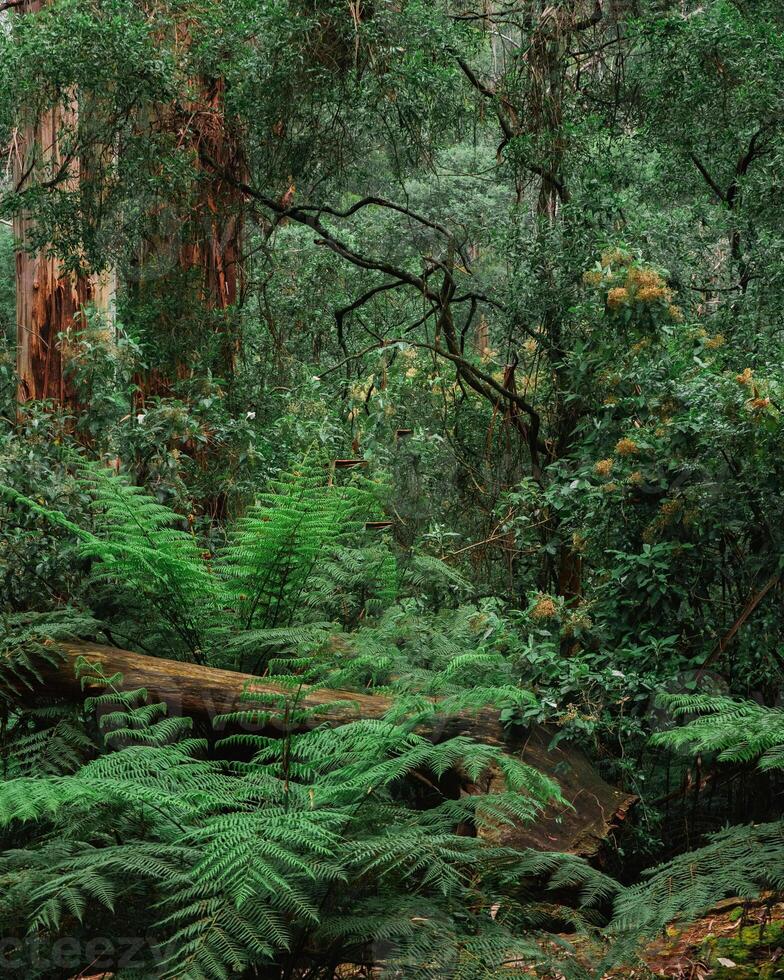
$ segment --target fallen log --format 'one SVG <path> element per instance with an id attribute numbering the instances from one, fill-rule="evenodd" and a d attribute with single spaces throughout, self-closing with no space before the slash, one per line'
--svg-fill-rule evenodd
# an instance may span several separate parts
<path id="1" fill-rule="evenodd" d="M 558 783 L 566 803 L 548 807 L 533 824 L 499 830 L 499 839 L 511 847 L 567 852 L 596 859 L 604 842 L 621 825 L 636 797 L 606 784 L 580 749 L 563 742 L 551 749 L 552 733 L 545 726 L 531 725 L 522 736 L 510 734 L 500 721 L 497 710 L 488 709 L 446 717 L 420 733 L 439 741 L 460 734 L 503 748 Z M 74 699 L 90 693 L 90 687 L 83 691 L 73 665 L 82 656 L 92 663 L 99 662 L 106 676 L 121 672 L 125 689 L 146 688 L 150 702 L 165 701 L 172 716 L 184 715 L 213 723 L 221 715 L 261 707 L 266 695 L 273 709 L 284 690 L 251 675 L 148 656 L 111 647 L 88 643 L 63 643 L 58 645 L 65 655 L 59 667 L 45 671 L 45 692 Z M 303 692 L 299 702 L 303 708 L 321 708 L 315 723 L 344 724 L 353 720 L 382 718 L 392 706 L 392 699 L 380 695 L 348 691 L 310 688 Z M 463 788 L 467 792 L 502 789 L 501 775 L 493 773 L 481 788 L 467 783 Z M 242 700 L 246 691 L 254 695 L 254 705 Z"/>

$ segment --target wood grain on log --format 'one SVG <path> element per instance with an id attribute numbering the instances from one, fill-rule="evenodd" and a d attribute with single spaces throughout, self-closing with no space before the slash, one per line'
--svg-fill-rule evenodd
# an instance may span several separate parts
<path id="1" fill-rule="evenodd" d="M 568 852 L 594 858 L 607 838 L 623 820 L 636 798 L 607 784 L 580 750 L 562 741 L 556 748 L 548 747 L 553 734 L 540 725 L 531 726 L 523 739 L 509 737 L 495 710 L 488 708 L 475 712 L 439 718 L 432 727 L 419 729 L 422 734 L 439 741 L 462 733 L 484 743 L 502 747 L 557 782 L 568 805 L 549 806 L 534 824 L 503 829 L 498 835 L 501 842 L 514 847 Z M 164 701 L 172 715 L 185 715 L 212 722 L 219 716 L 252 707 L 242 696 L 247 690 L 261 699 L 253 707 L 263 707 L 266 694 L 273 710 L 284 689 L 250 675 L 154 657 L 91 643 L 59 644 L 66 655 L 61 667 L 46 674 L 47 691 L 75 699 L 83 694 L 73 666 L 79 657 L 100 663 L 106 676 L 120 671 L 125 689 L 146 688 L 150 701 Z M 323 707 L 314 723 L 344 724 L 357 719 L 382 718 L 391 707 L 391 699 L 381 695 L 339 690 L 309 688 L 303 693 L 299 704 L 305 708 Z M 484 786 L 466 785 L 467 791 L 503 789 L 500 775 L 491 773 Z"/>

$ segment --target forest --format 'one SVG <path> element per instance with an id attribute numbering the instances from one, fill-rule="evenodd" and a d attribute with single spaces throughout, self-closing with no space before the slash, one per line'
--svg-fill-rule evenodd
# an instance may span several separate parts
<path id="1" fill-rule="evenodd" d="M 0 975 L 27 980 L 425 980 L 784 977 L 784 3 L 773 0 L 0 0 Z"/>

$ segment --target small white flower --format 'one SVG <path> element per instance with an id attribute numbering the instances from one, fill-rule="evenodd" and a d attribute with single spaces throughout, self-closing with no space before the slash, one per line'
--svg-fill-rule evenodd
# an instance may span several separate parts
<path id="1" fill-rule="evenodd" d="M 137 423 L 141 425 L 144 421 L 146 417 L 146 414 L 142 413 L 138 414 L 137 413 L 136 419 L 137 417 Z"/>
<path id="2" fill-rule="evenodd" d="M 246 412 L 246 419 L 250 421 L 255 420 L 256 416 L 256 412 L 254 411 L 250 411 Z"/>

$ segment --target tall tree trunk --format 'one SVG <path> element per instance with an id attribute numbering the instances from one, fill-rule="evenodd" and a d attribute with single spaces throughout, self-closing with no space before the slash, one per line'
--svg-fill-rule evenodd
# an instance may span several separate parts
<path id="1" fill-rule="evenodd" d="M 149 214 L 150 222 L 147 237 L 141 251 L 131 303 L 141 311 L 153 310 L 153 317 L 145 316 L 145 322 L 154 326 L 149 332 L 150 366 L 146 374 L 137 378 L 140 404 L 149 396 L 170 396 L 190 372 L 189 351 L 209 349 L 212 340 L 213 358 L 207 366 L 215 376 L 228 379 L 233 375 L 238 344 L 233 311 L 241 296 L 242 192 L 216 174 L 216 168 L 204 166 L 204 158 L 214 161 L 220 169 L 243 176 L 241 142 L 227 121 L 223 80 L 200 78 L 193 82 L 194 97 L 176 114 L 163 105 L 146 121 L 152 130 L 177 131 L 193 157 L 193 184 Z M 155 226 L 159 216 L 163 217 L 162 229 Z"/>
<path id="2" fill-rule="evenodd" d="M 531 86 L 531 123 L 541 140 L 540 179 L 536 208 L 541 233 L 548 237 L 563 218 L 560 204 L 569 199 L 563 169 L 566 146 L 564 127 L 564 103 L 566 79 L 566 61 L 573 22 L 578 14 L 573 9 L 542 3 L 537 25 L 532 34 L 528 57 Z M 552 376 L 556 381 L 555 436 L 551 442 L 550 463 L 562 458 L 567 454 L 573 436 L 576 419 L 573 406 L 564 402 L 563 395 L 567 388 L 568 380 L 565 370 L 566 353 L 563 348 L 562 312 L 557 301 L 550 303 L 542 318 L 547 337 L 547 348 Z M 570 542 L 561 540 L 554 560 L 546 553 L 542 582 L 544 588 L 552 587 L 570 603 L 579 598 L 582 590 L 582 565 Z M 547 258 L 542 264 L 542 273 L 546 278 L 551 296 L 557 296 L 558 290 L 551 263 Z M 552 535 L 563 537 L 558 515 L 553 513 L 548 530 Z"/>
<path id="3" fill-rule="evenodd" d="M 212 308 L 224 309 L 235 304 L 239 295 L 239 255 L 242 195 L 235 185 L 226 183 L 212 168 L 203 186 L 201 198 L 207 236 L 201 247 L 201 264 L 203 275 L 205 303 Z M 219 167 L 240 176 L 243 170 L 237 139 L 229 133 L 225 107 L 225 85 L 222 79 L 202 81 L 205 103 L 202 121 L 198 130 L 198 139 L 202 141 L 210 158 L 216 161 Z"/>
<path id="4" fill-rule="evenodd" d="M 31 249 L 35 219 L 25 210 L 16 213 L 13 225 L 17 246 L 16 259 L 18 404 L 42 398 L 73 407 L 74 399 L 64 368 L 68 337 L 83 325 L 84 309 L 89 303 L 109 314 L 115 291 L 113 275 L 85 276 L 68 271 L 61 260 L 45 248 Z M 54 106 L 44 111 L 38 118 L 27 121 L 17 134 L 14 149 L 14 189 L 22 193 L 44 180 L 55 180 L 63 190 L 78 188 L 81 160 L 64 147 L 64 136 L 73 134 L 78 124 L 77 100 L 75 94 L 69 104 Z M 19 11 L 23 15 L 40 11 L 46 0 L 27 0 Z"/>
<path id="5" fill-rule="evenodd" d="M 183 267 L 198 269 L 201 301 L 207 310 L 224 312 L 235 306 L 240 296 L 240 250 L 242 230 L 242 192 L 226 181 L 211 166 L 208 171 L 201 164 L 203 155 L 215 162 L 219 171 L 226 171 L 241 177 L 244 169 L 238 138 L 230 130 L 225 104 L 225 84 L 223 79 L 200 79 L 199 87 L 202 103 L 194 114 L 194 148 L 199 158 L 199 186 L 197 190 L 196 208 L 191 223 L 191 239 L 182 254 Z M 216 325 L 221 332 L 219 367 L 221 375 L 229 376 L 233 373 L 237 338 L 231 324 L 225 319 Z"/>

